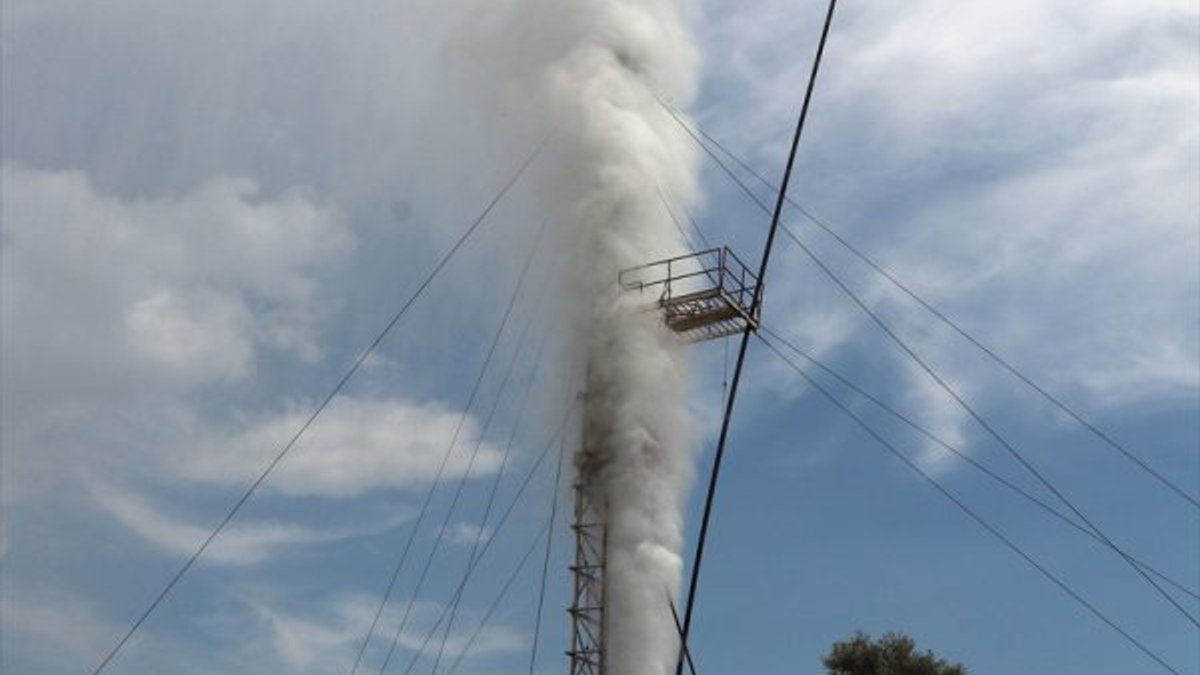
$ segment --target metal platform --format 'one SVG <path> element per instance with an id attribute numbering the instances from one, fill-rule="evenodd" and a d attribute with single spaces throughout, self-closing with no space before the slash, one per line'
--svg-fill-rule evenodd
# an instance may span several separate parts
<path id="1" fill-rule="evenodd" d="M 748 327 L 758 329 L 758 314 L 754 301 L 758 280 L 745 264 L 725 246 L 667 259 L 619 272 L 619 282 L 623 292 L 649 295 L 653 298 L 647 307 L 661 309 L 665 324 L 688 342 L 699 342 L 741 333 Z"/>

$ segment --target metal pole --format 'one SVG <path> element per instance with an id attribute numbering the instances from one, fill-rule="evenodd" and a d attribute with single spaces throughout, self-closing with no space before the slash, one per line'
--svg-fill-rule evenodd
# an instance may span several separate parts
<path id="1" fill-rule="evenodd" d="M 684 656 L 692 621 L 701 566 L 719 474 L 726 445 L 730 424 L 748 345 L 754 329 L 753 324 L 748 323 L 742 335 L 732 381 L 713 462 L 691 573 L 681 636 L 681 646 L 677 663 L 676 675 L 683 675 Z M 830 0 L 823 27 L 781 183 L 761 261 L 751 311 L 752 316 L 757 315 L 762 299 L 762 292 L 773 243 L 778 229 L 801 136 L 809 108 L 824 49 L 830 29 L 837 0 Z"/>

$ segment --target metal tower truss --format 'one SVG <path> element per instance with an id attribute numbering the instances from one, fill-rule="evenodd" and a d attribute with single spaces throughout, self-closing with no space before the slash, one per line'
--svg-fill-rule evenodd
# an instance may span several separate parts
<path id="1" fill-rule="evenodd" d="M 580 483 L 575 484 L 575 519 L 572 528 L 575 532 L 576 546 L 574 563 L 570 568 L 573 573 L 574 583 L 571 606 L 568 611 L 572 622 L 571 648 L 567 653 L 570 658 L 570 675 L 605 675 L 605 568 L 607 537 L 604 503 L 598 503 L 595 491 Z"/>
<path id="2" fill-rule="evenodd" d="M 642 304 L 647 311 L 661 311 L 665 325 L 687 342 L 699 342 L 743 332 L 747 327 L 758 329 L 756 294 L 758 290 L 758 279 L 726 246 L 654 262 L 619 272 L 619 285 L 624 293 L 646 296 Z M 579 479 L 574 486 L 575 496 L 574 530 L 576 546 L 574 561 L 570 568 L 573 574 L 573 591 L 569 612 L 572 624 L 569 675 L 606 675 L 606 571 L 608 510 L 604 492 L 584 479 L 603 473 L 603 454 L 588 445 L 604 435 L 590 429 L 590 421 L 586 413 L 583 420 L 582 443 L 577 459 Z M 589 362 L 585 398 L 591 394 L 592 366 Z"/>

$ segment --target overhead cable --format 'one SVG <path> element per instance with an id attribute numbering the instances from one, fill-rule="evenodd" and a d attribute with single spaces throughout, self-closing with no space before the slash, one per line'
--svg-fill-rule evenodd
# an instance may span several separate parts
<path id="1" fill-rule="evenodd" d="M 656 190 L 662 204 L 672 223 L 683 239 L 685 243 L 692 253 L 696 253 L 701 250 L 692 240 L 675 213 L 661 187 L 656 186 Z M 692 215 L 685 208 L 685 212 L 695 232 L 705 249 L 711 248 L 707 238 L 699 227 Z"/>
<path id="2" fill-rule="evenodd" d="M 456 423 L 433 479 L 425 493 L 414 524 L 410 530 L 401 553 L 393 567 L 390 577 L 363 640 L 360 645 L 349 674 L 355 675 L 360 665 L 385 609 L 390 600 L 411 548 L 429 510 L 433 496 L 440 484 L 451 455 L 472 408 L 503 334 L 508 324 L 537 248 L 536 239 L 531 245 L 524 265 L 511 293 L 499 323 L 493 334 L 483 361 L 473 382 L 466 401 Z"/>
<path id="3" fill-rule="evenodd" d="M 1080 413 L 1033 379 L 920 295 L 829 225 L 788 195 L 786 201 L 812 223 L 896 288 L 1019 380 L 1107 445 L 1122 455 L 1160 483 L 1196 508 L 1200 508 L 1200 501 L 1128 448 L 1091 422 Z M 669 109 L 676 122 L 682 126 L 696 142 L 704 146 L 696 134 L 718 149 L 773 193 L 778 189 L 746 162 L 698 125 L 683 120 L 669 104 L 659 99 L 659 104 Z"/>
<path id="4" fill-rule="evenodd" d="M 682 628 L 681 645 L 687 644 L 694 610 L 703 555 L 724 453 L 740 380 L 750 339 L 754 329 L 752 322 L 747 322 L 740 341 L 739 349 L 711 468 L 691 570 Z M 832 23 L 837 0 L 830 0 L 825 17 L 783 175 L 760 263 L 751 307 L 750 316 L 758 316 L 761 308 L 763 289 L 774 240 L 780 225 L 783 207 L 800 142 L 810 106 L 822 58 Z M 685 661 L 681 648 L 676 667 L 676 675 L 682 675 Z"/>
<path id="5" fill-rule="evenodd" d="M 873 310 L 807 245 L 791 229 L 784 227 L 784 233 L 819 269 L 829 279 L 914 363 L 944 391 L 990 436 L 1089 528 L 1136 573 L 1190 623 L 1200 629 L 1200 621 L 1182 605 L 1144 570 L 1136 564 L 1128 553 L 1114 542 L 1039 470 L 985 419 L 923 359 Z M 772 212 L 745 183 L 683 123 L 670 107 L 660 100 L 668 113 L 677 120 L 685 131 L 743 191 L 764 212 L 779 213 L 787 189 L 777 191 L 776 209 Z M 685 614 L 685 632 L 688 627 L 687 614 Z M 682 675 L 678 669 L 676 675 Z"/>
<path id="6" fill-rule="evenodd" d="M 566 453 L 565 434 L 560 440 L 559 456 L 557 463 L 552 499 L 549 529 L 550 533 L 547 537 L 541 572 L 537 605 L 531 648 L 529 667 L 529 675 L 534 675 L 537 658 L 548 575 L 553 542 L 554 525 L 556 520 L 562 472 L 563 460 Z"/>
<path id="7" fill-rule="evenodd" d="M 484 509 L 476 529 L 472 545 L 467 557 L 468 568 L 474 560 L 479 550 L 483 535 L 490 524 L 489 520 L 501 482 L 507 468 L 519 426 L 523 419 L 526 407 L 542 362 L 541 358 L 545 342 L 544 333 L 535 351 L 532 368 L 514 414 L 514 421 L 502 454 L 500 466 L 492 480 Z M 432 671 L 436 675 L 456 616 L 461 596 L 457 596 L 452 603 L 449 617 L 446 623 Z M 522 345 L 546 294 L 547 286 L 543 284 L 542 291 L 530 311 L 530 316 L 518 341 L 518 348 L 509 369 L 510 373 L 515 364 Z M 492 414 L 500 400 L 507 381 L 507 374 L 497 393 L 496 400 L 485 424 L 485 429 L 490 423 Z M 448 512 L 446 522 L 450 521 Z M 543 224 L 542 231 L 547 227 Z"/>
<path id="8" fill-rule="evenodd" d="M 1136 564 L 1132 557 L 1106 534 L 1064 493 L 990 423 L 953 387 L 909 345 L 839 277 L 803 243 L 796 239 L 796 243 L 805 253 L 849 298 L 864 313 L 923 371 L 947 394 L 990 436 L 1029 473 L 1101 539 L 1105 545 L 1117 554 L 1162 597 L 1193 625 L 1200 629 L 1200 622 L 1169 593 L 1144 570 Z"/>
<path id="9" fill-rule="evenodd" d="M 473 222 L 459 237 L 454 244 L 439 260 L 417 288 L 383 328 L 353 362 L 307 419 L 267 465 L 201 543 L 187 559 L 118 641 L 91 672 L 91 675 L 99 675 L 171 592 L 286 456 L 312 424 L 342 390 L 364 363 L 465 243 L 478 229 L 540 154 L 547 142 L 544 138 L 532 153 L 523 161 L 505 184 L 493 197 Z"/>
<path id="10" fill-rule="evenodd" d="M 543 538 L 549 540 L 552 527 L 552 519 L 543 526 L 505 582 L 465 644 L 448 670 L 446 675 L 451 675 L 457 671 L 464 658 L 468 655 L 482 632 L 487 626 L 496 610 L 507 595 L 511 587 L 516 580 Z"/>
<path id="11" fill-rule="evenodd" d="M 759 329 L 794 353 L 811 363 L 897 419 L 990 478 L 1085 535 L 1107 547 L 1104 541 L 1094 532 L 972 457 L 945 441 L 843 375 L 809 354 L 762 322 Z M 1151 574 L 1194 599 L 1200 600 L 1200 593 L 1162 572 L 1146 562 L 1131 554 L 1132 561 Z M 726 340 L 725 369 L 722 385 L 722 403 L 728 384 L 728 344 Z M 674 213 L 663 197 L 665 206 L 683 236 L 687 238 L 679 222 L 674 219 Z M 693 219 L 692 225 L 698 235 L 704 240 L 703 232 Z M 786 363 L 794 369 L 800 368 L 794 362 L 785 359 Z M 692 253 L 697 252 L 688 240 Z"/>
<path id="12" fill-rule="evenodd" d="M 511 430 L 501 457 L 501 463 L 491 484 L 484 510 L 479 523 L 476 527 L 472 545 L 467 557 L 467 568 L 473 563 L 477 556 L 485 534 L 490 523 L 490 516 L 501 480 L 509 463 L 517 432 L 524 417 L 524 413 L 541 361 L 543 342 L 536 351 L 535 364 L 519 401 Z M 449 617 L 445 625 L 432 672 L 436 673 L 447 644 L 451 630 L 459 608 L 462 596 L 457 594 L 452 601 Z"/>
<path id="13" fill-rule="evenodd" d="M 695 255 L 700 253 L 701 249 L 696 246 L 678 218 L 661 188 L 658 188 L 658 194 L 666 212 L 676 229 L 683 238 L 690 252 Z M 719 402 L 720 408 L 724 409 L 729 387 L 729 336 L 722 338 L 723 354 L 722 389 Z M 679 208 L 684 212 L 691 226 L 704 248 L 709 250 L 713 248 L 705 234 L 692 214 L 684 205 L 678 204 Z M 719 280 L 715 272 L 710 271 L 706 275 L 719 286 Z"/>
<path id="14" fill-rule="evenodd" d="M 489 535 L 478 555 L 462 576 L 456 589 L 451 598 L 451 603 L 465 592 L 466 587 L 480 563 L 489 551 L 511 516 L 534 475 L 542 464 L 552 448 L 559 443 L 561 437 L 576 406 L 573 400 L 565 409 L 556 431 L 545 445 L 533 464 L 527 471 L 506 509 Z M 451 604 L 447 602 L 443 607 L 442 611 L 420 645 L 415 651 L 403 671 L 403 675 L 409 675 L 420 657 L 428 646 L 448 616 Z M 573 391 L 574 380 L 568 384 L 568 391 Z"/>
<path id="15" fill-rule="evenodd" d="M 524 347 L 529 328 L 534 318 L 530 316 L 516 341 L 512 355 L 505 369 L 468 460 L 467 466 L 460 476 L 442 522 L 437 530 L 433 544 L 424 562 L 412 592 L 379 670 L 380 674 L 384 673 L 394 653 L 401 635 L 406 626 L 442 543 L 470 475 L 474 467 L 483 444 L 484 437 L 489 429 L 519 357 Z M 504 319 L 492 345 L 493 351 L 521 291 L 545 229 L 543 224 L 528 253 L 522 271 L 509 302 Z M 456 442 L 458 435 L 456 432 L 447 448 L 447 458 Z M 477 388 L 487 367 L 480 372 L 480 379 L 475 382 Z"/>
<path id="16" fill-rule="evenodd" d="M 1090 530 L 1038 497 L 1030 493 L 978 460 L 938 436 L 843 375 L 806 352 L 764 324 L 758 337 L 766 344 L 770 345 L 772 340 L 815 366 L 849 389 L 863 397 L 879 408 L 1001 485 L 1083 534 L 1103 545 L 1103 540 Z M 1168 584 L 1199 601 L 1200 593 L 1174 579 L 1142 560 L 1131 555 L 1135 563 Z M 792 369 L 803 375 L 805 370 L 789 358 L 781 358 Z M 764 332 L 771 340 L 763 336 Z"/>
<path id="17" fill-rule="evenodd" d="M 1162 667 L 1175 675 L 1182 675 L 1160 656 L 1123 628 L 1068 584 L 1040 563 L 1005 534 L 969 507 L 871 426 L 849 406 L 833 395 L 817 381 L 798 369 L 798 373 L 816 390 L 897 458 L 972 519 L 1078 603 L 1122 636 L 1131 644 Z M 788 360 L 770 341 L 763 340 L 768 348 L 779 357 Z"/>
<path id="18" fill-rule="evenodd" d="M 688 645 L 684 641 L 683 630 L 674 600 L 668 594 L 667 599 L 677 633 L 681 641 L 681 649 L 685 659 L 690 675 L 697 675 L 696 669 Z"/>

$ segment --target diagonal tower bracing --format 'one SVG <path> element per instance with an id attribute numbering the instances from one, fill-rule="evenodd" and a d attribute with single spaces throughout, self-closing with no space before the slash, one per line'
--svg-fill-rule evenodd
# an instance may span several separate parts
<path id="1" fill-rule="evenodd" d="M 665 327 L 687 343 L 702 342 L 758 327 L 758 312 L 753 301 L 759 286 L 756 276 L 727 248 L 722 247 L 661 260 L 621 271 L 618 276 L 619 287 L 630 298 L 630 308 L 660 312 Z M 603 459 L 611 454 L 589 444 L 604 443 L 605 434 L 598 433 L 588 405 L 592 392 L 592 366 L 589 362 L 580 451 L 576 455 L 575 509 L 573 526 L 576 548 L 571 570 L 573 574 L 572 601 L 568 611 L 571 618 L 570 665 L 569 675 L 607 675 L 607 601 L 608 496 L 601 485 L 593 481 L 604 472 Z"/>

